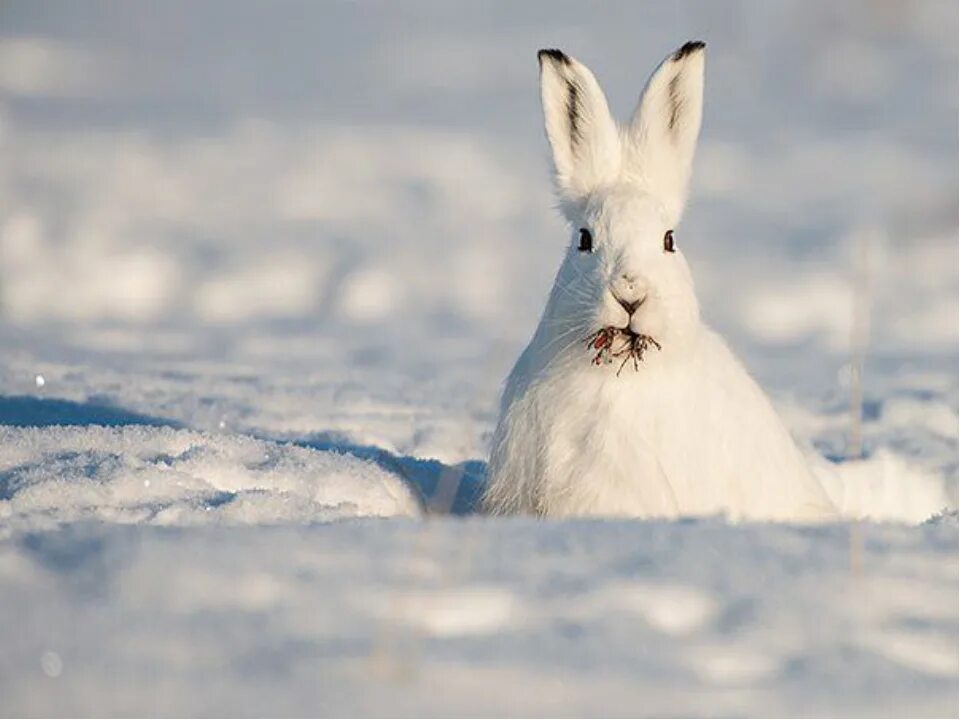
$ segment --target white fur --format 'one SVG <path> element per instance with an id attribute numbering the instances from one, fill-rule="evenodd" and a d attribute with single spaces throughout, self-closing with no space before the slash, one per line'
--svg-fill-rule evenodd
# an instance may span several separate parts
<path id="1" fill-rule="evenodd" d="M 681 251 L 682 235 L 677 232 L 677 253 L 664 252 L 664 233 L 677 226 L 682 212 L 701 118 L 704 57 L 703 44 L 688 44 L 662 62 L 647 84 L 634 117 L 622 128 L 611 118 L 602 90 L 586 66 L 556 51 L 541 52 L 541 87 L 547 135 L 552 147 L 560 205 L 571 224 L 572 240 L 537 330 L 507 380 L 490 461 L 485 506 L 490 513 L 531 513 L 555 517 L 582 515 L 668 517 L 724 513 L 732 519 L 820 520 L 836 512 L 770 403 L 718 335 L 702 323 L 689 269 Z M 633 332 L 656 338 L 663 350 L 649 349 L 636 372 L 630 362 L 617 376 L 618 363 L 594 366 L 584 339 L 604 326 L 624 327 L 628 321 Z M 578 251 L 579 228 L 588 228 L 594 236 L 595 253 Z M 631 317 L 612 293 L 644 300 Z"/>

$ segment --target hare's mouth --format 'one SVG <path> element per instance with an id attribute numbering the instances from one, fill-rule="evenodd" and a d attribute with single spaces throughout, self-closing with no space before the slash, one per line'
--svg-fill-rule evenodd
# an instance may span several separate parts
<path id="1" fill-rule="evenodd" d="M 630 328 L 620 328 L 612 326 L 602 328 L 585 339 L 587 346 L 594 354 L 592 364 L 597 365 L 610 364 L 621 359 L 617 373 L 618 377 L 626 365 L 632 359 L 635 371 L 639 371 L 639 364 L 643 361 L 645 352 L 652 347 L 659 351 L 662 346 L 651 336 L 633 332 Z"/>

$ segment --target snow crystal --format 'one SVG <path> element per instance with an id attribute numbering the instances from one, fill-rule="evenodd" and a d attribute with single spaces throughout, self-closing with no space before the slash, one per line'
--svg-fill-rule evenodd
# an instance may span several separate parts
<path id="1" fill-rule="evenodd" d="M 45 675 L 51 678 L 58 678 L 61 674 L 63 670 L 63 663 L 59 654 L 52 651 L 45 651 L 41 657 L 41 666 Z"/>

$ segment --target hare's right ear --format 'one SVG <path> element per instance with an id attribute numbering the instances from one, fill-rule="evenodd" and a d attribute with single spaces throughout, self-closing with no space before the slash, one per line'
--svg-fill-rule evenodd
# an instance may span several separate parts
<path id="1" fill-rule="evenodd" d="M 620 157 L 620 142 L 616 123 L 611 117 L 605 96 L 596 79 L 587 67 L 558 49 L 539 50 L 541 95 L 547 135 L 552 149 L 557 186 L 562 198 L 574 201 L 581 199 L 600 184 L 615 176 L 619 169 Z"/>

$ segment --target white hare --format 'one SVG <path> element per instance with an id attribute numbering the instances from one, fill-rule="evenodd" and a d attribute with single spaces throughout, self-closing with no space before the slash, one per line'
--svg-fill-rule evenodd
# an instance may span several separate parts
<path id="1" fill-rule="evenodd" d="M 705 45 L 690 41 L 667 57 L 650 77 L 632 119 L 621 127 L 611 116 L 601 88 L 587 66 L 557 50 L 539 51 L 541 93 L 547 135 L 552 149 L 559 203 L 572 228 L 572 240 L 535 334 L 507 380 L 491 456 L 484 508 L 494 514 L 529 513 L 553 517 L 584 515 L 659 517 L 723 514 L 732 519 L 817 520 L 834 516 L 834 507 L 768 400 L 719 336 L 701 321 L 690 272 L 674 230 L 681 217 L 701 121 Z"/>

